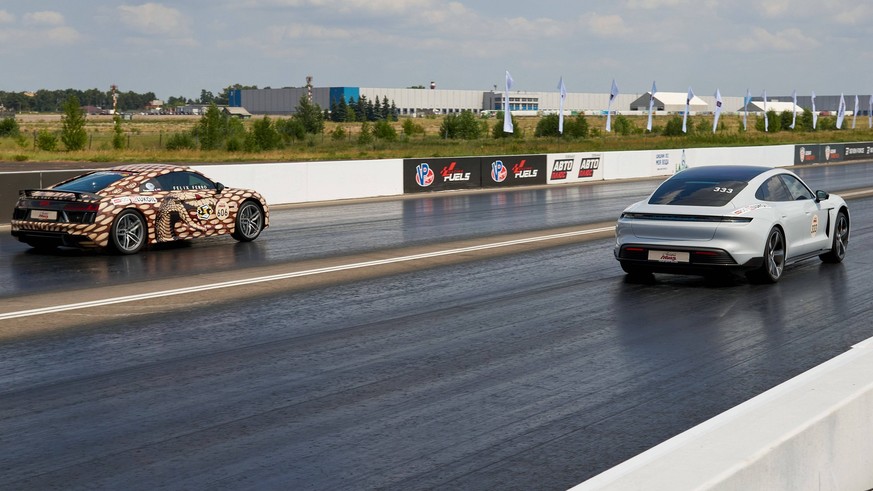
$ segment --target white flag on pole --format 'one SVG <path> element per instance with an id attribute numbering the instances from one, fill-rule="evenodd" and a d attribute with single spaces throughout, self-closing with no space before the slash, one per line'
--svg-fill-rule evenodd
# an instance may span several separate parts
<path id="1" fill-rule="evenodd" d="M 614 100 L 619 93 L 619 90 L 614 79 L 613 79 L 611 87 L 607 111 L 606 130 L 607 132 L 611 132 L 611 107 Z"/>
<path id="2" fill-rule="evenodd" d="M 650 97 L 649 103 L 647 125 L 647 131 L 652 131 L 652 124 L 653 112 L 655 100 L 655 94 L 657 90 L 656 85 L 654 80 L 653 82 Z"/>
<path id="3" fill-rule="evenodd" d="M 814 130 L 816 129 L 818 116 L 816 109 L 815 103 L 816 95 L 814 91 L 812 91 L 811 94 L 811 109 L 813 121 L 813 125 L 812 126 Z"/>
<path id="4" fill-rule="evenodd" d="M 763 102 L 764 122 L 764 126 L 765 132 L 768 132 L 768 128 L 769 124 L 768 125 L 767 103 L 767 97 L 766 90 L 764 90 L 763 93 Z"/>
<path id="5" fill-rule="evenodd" d="M 564 105 L 567 93 L 566 88 L 563 81 L 563 77 L 561 76 L 558 87 L 559 92 L 560 96 L 559 111 L 559 115 L 558 130 L 560 134 L 563 134 L 564 115 Z"/>
<path id="6" fill-rule="evenodd" d="M 795 88 L 792 93 L 792 100 L 793 104 L 792 111 L 792 122 L 790 126 L 789 127 L 794 130 L 796 123 L 796 117 L 797 97 L 797 93 Z"/>
<path id="7" fill-rule="evenodd" d="M 859 101 L 859 97 L 855 94 L 853 116 L 852 129 L 856 129 L 856 122 L 858 111 Z"/>
<path id="8" fill-rule="evenodd" d="M 683 118 L 683 122 L 682 129 L 683 133 L 687 133 L 687 122 L 688 114 L 690 111 L 690 106 L 691 100 L 695 97 L 691 86 L 689 86 L 686 100 L 686 104 Z"/>
<path id="9" fill-rule="evenodd" d="M 503 131 L 509 133 L 513 133 L 514 129 L 511 117 L 511 113 L 509 103 L 509 92 L 513 84 L 513 80 L 508 70 L 507 69 L 505 76 L 505 81 L 504 102 L 503 106 L 504 112 L 504 120 Z"/>
<path id="10" fill-rule="evenodd" d="M 838 109 L 836 125 L 836 129 L 841 129 L 845 114 L 846 105 L 843 93 L 841 93 Z"/>
<path id="11" fill-rule="evenodd" d="M 745 94 L 744 101 L 743 124 L 744 131 L 747 131 L 747 123 L 748 105 L 751 100 L 751 94 L 750 89 L 747 89 L 746 96 Z"/>
<path id="12" fill-rule="evenodd" d="M 722 108 L 723 103 L 721 94 L 719 89 L 717 89 L 715 95 L 716 103 L 715 113 L 714 111 L 713 133 L 715 133 L 717 128 L 720 115 Z"/>

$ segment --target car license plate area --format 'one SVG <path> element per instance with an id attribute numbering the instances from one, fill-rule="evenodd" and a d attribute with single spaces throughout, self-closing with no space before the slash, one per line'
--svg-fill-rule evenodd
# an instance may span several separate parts
<path id="1" fill-rule="evenodd" d="M 648 260 L 664 263 L 690 263 L 690 253 L 688 252 L 667 251 L 653 250 L 648 250 Z"/>
<path id="2" fill-rule="evenodd" d="M 30 218 L 34 220 L 49 221 L 57 221 L 58 212 L 50 210 L 30 210 Z"/>

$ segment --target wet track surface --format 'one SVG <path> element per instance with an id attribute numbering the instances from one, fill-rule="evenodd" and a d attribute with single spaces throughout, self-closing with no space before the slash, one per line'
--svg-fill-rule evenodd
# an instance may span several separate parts
<path id="1" fill-rule="evenodd" d="M 565 489 L 844 351 L 873 334 L 867 312 L 872 298 L 871 199 L 850 200 L 853 221 L 849 254 L 841 266 L 810 261 L 789 267 L 778 285 L 751 285 L 743 280 L 714 285 L 699 278 L 658 275 L 654 284 L 629 283 L 612 257 L 611 240 L 600 240 L 464 264 L 451 265 L 301 292 L 270 292 L 254 300 L 211 304 L 208 297 L 191 299 L 191 308 L 175 315 L 139 315 L 53 335 L 0 342 L 0 488 L 133 489 L 175 488 L 262 489 Z M 5 237 L 1 240 L 3 297 L 86 284 L 122 282 L 392 247 L 607 220 L 657 184 L 648 182 L 456 196 L 284 210 L 273 216 L 275 227 L 251 245 L 221 239 L 150 252 L 130 258 L 63 251 L 53 256 L 37 255 Z M 839 166 L 802 176 L 814 187 L 846 189 L 873 184 L 873 172 L 866 166 Z"/>

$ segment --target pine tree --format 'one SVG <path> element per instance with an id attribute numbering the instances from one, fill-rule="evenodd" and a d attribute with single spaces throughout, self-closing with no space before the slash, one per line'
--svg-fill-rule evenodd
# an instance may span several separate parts
<path id="1" fill-rule="evenodd" d="M 64 112 L 62 116 L 62 130 L 61 139 L 68 151 L 75 151 L 84 149 L 87 142 L 87 134 L 84 128 L 85 122 L 85 114 L 81 109 L 79 101 L 76 97 L 71 95 L 66 101 L 63 106 Z"/>

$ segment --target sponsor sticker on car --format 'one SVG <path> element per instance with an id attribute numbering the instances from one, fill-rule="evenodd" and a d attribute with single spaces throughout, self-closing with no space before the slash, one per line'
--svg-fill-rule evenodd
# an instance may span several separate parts
<path id="1" fill-rule="evenodd" d="M 664 263 L 688 263 L 690 260 L 690 253 L 688 252 L 665 251 L 649 250 L 648 255 L 648 260 Z"/>

